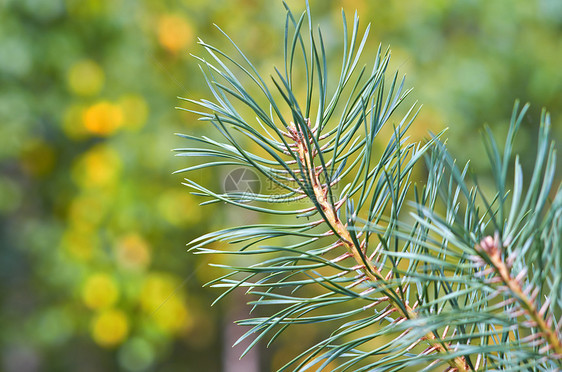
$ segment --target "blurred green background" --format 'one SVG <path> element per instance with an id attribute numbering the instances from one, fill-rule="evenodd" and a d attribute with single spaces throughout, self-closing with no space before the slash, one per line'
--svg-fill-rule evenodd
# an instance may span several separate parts
<path id="1" fill-rule="evenodd" d="M 0 0 L 0 277 L 2 289 L 0 315 L 0 369 L 7 372 L 46 371 L 265 371 L 279 367 L 295 349 L 314 337 L 314 328 L 299 336 L 299 343 L 287 342 L 266 350 L 263 346 L 240 363 L 236 360 L 242 348 L 230 348 L 237 331 L 231 321 L 244 316 L 243 298 L 237 295 L 209 308 L 218 291 L 201 287 L 220 273 L 206 265 L 206 259 L 186 253 L 184 243 L 229 221 L 219 206 L 200 208 L 173 171 L 186 165 L 181 158 L 174 158 L 169 149 L 185 145 L 174 132 L 205 134 L 211 129 L 191 115 L 173 108 L 179 104 L 176 96 L 209 97 L 195 59 L 188 54 L 203 52 L 196 44 L 197 37 L 222 48 L 229 44 L 212 25 L 218 24 L 246 51 L 266 77 L 272 70 L 272 64 L 282 56 L 284 9 L 280 0 Z M 380 44 L 392 46 L 392 68 L 408 74 L 407 85 L 415 87 L 410 104 L 416 99 L 425 105 L 411 133 L 414 139 L 426 138 L 427 132 L 449 127 L 450 150 L 462 160 L 473 159 L 473 168 L 485 178 L 489 171 L 478 131 L 486 123 L 503 135 L 515 99 L 533 103 L 516 146 L 526 167 L 531 166 L 540 110 L 544 106 L 552 112 L 555 138 L 561 139 L 562 125 L 562 2 L 558 0 L 505 1 L 501 0 L 425 1 L 311 0 L 314 22 L 322 25 L 329 50 L 341 47 L 341 7 L 351 18 L 357 8 L 363 25 L 373 23 L 367 55 Z M 304 1 L 288 1 L 295 12 L 301 12 Z M 206 181 L 220 185 L 218 173 Z"/>

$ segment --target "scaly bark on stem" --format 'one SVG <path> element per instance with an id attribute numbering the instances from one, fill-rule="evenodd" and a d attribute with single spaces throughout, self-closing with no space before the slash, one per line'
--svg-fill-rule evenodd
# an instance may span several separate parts
<path id="1" fill-rule="evenodd" d="M 384 281 L 385 279 L 381 272 L 372 263 L 368 258 L 363 259 L 358 250 L 361 247 L 355 247 L 346 225 L 338 217 L 335 209 L 328 200 L 327 195 L 327 190 L 322 185 L 319 178 L 320 170 L 317 170 L 311 160 L 315 155 L 314 150 L 311 157 L 305 142 L 305 137 L 312 148 L 312 142 L 309 137 L 309 133 L 304 133 L 292 123 L 290 123 L 288 137 L 295 141 L 296 147 L 300 162 L 308 173 L 309 180 L 311 181 L 317 203 L 321 208 L 326 218 L 326 222 L 330 225 L 339 236 L 344 246 L 348 252 L 362 269 L 364 275 L 373 282 Z M 417 314 L 414 309 L 406 303 L 398 305 L 395 299 L 388 297 L 389 302 L 401 316 L 410 319 L 417 318 Z M 446 371 L 455 372 L 467 372 L 469 368 L 464 357 L 457 357 L 447 361 L 450 366 Z M 445 354 L 449 353 L 450 351 L 447 345 L 439 341 L 433 332 L 429 332 L 425 337 L 435 351 Z M 310 119 L 308 119 L 308 127 L 310 128 Z M 314 130 L 310 129 L 312 134 L 313 136 Z"/>
<path id="2" fill-rule="evenodd" d="M 542 311 L 537 308 L 533 296 L 529 297 L 525 292 L 520 281 L 516 278 L 512 277 L 510 268 L 502 259 L 501 249 L 499 239 L 496 233 L 495 239 L 490 236 L 483 239 L 476 247 L 476 251 L 484 252 L 489 259 L 495 272 L 515 297 L 523 309 L 533 321 L 548 344 L 549 348 L 553 350 L 556 354 L 562 357 L 562 341 L 556 333 L 541 314 Z"/>

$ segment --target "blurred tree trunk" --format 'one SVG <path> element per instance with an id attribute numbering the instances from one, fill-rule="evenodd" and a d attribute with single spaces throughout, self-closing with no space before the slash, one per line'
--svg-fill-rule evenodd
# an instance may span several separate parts
<path id="1" fill-rule="evenodd" d="M 233 348 L 234 343 L 249 329 L 246 327 L 241 327 L 234 323 L 235 321 L 248 318 L 250 306 L 246 304 L 248 297 L 244 295 L 245 291 L 244 289 L 234 291 L 225 298 L 226 303 L 225 310 L 225 318 L 223 326 L 223 352 L 222 359 L 223 363 L 222 372 L 260 372 L 260 352 L 261 348 L 259 344 L 254 347 L 241 359 L 239 358 L 248 345 L 254 340 L 254 335 L 248 338 Z M 227 207 L 226 220 L 228 225 L 235 226 L 244 221 L 245 224 L 257 223 L 258 215 L 250 211 Z M 227 176 L 223 174 L 223 179 Z M 235 257 L 230 256 L 231 259 Z"/>
<path id="2" fill-rule="evenodd" d="M 254 340 L 253 336 L 245 340 L 240 344 L 234 347 L 234 344 L 249 328 L 239 326 L 234 323 L 237 320 L 248 318 L 249 307 L 246 303 L 247 298 L 242 291 L 235 291 L 228 297 L 225 315 L 225 322 L 223 326 L 223 352 L 222 359 L 223 363 L 222 372 L 260 372 L 260 347 L 254 347 L 240 360 L 240 356 L 248 345 Z"/>

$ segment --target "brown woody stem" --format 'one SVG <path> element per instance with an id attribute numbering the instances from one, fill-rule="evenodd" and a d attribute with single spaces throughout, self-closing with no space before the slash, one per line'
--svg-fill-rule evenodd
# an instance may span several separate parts
<path id="1" fill-rule="evenodd" d="M 526 293 L 521 284 L 524 275 L 512 277 L 510 268 L 502 259 L 500 248 L 499 238 L 486 237 L 475 249 L 485 252 L 489 259 L 496 273 L 504 284 L 508 287 L 512 294 L 514 294 L 521 307 L 540 331 L 539 332 L 547 342 L 549 347 L 544 350 L 552 349 L 558 356 L 562 356 L 562 342 L 557 333 L 548 323 L 543 314 L 546 310 L 546 306 L 542 309 L 538 309 L 535 302 L 536 296 L 538 292 L 534 294 Z"/>
<path id="2" fill-rule="evenodd" d="M 385 277 L 369 258 L 362 256 L 359 252 L 360 247 L 355 247 L 346 225 L 338 218 L 336 209 L 329 202 L 327 196 L 327 189 L 322 186 L 319 177 L 321 169 L 317 169 L 311 161 L 315 154 L 314 150 L 312 158 L 304 142 L 305 138 L 311 146 L 312 144 L 308 137 L 308 133 L 304 133 L 292 123 L 291 123 L 288 129 L 290 138 L 295 141 L 296 147 L 300 162 L 308 173 L 309 178 L 312 184 L 316 200 L 326 218 L 326 221 L 338 235 L 342 244 L 353 258 L 357 264 L 362 270 L 364 275 L 372 282 L 385 281 Z M 387 300 L 399 315 L 400 317 L 412 319 L 417 317 L 415 310 L 406 303 L 398 304 L 396 299 L 390 296 L 386 296 Z M 433 332 L 429 332 L 424 338 L 431 346 L 432 351 L 445 354 L 451 352 L 445 343 L 439 341 Z M 450 371 L 467 372 L 469 368 L 464 357 L 457 357 L 448 361 L 449 366 L 446 371 Z M 307 123 L 310 129 L 310 118 Z"/>

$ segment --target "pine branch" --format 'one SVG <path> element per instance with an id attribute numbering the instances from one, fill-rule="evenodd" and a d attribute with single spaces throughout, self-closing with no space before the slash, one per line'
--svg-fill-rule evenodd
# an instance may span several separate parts
<path id="1" fill-rule="evenodd" d="M 438 145 L 428 163 L 430 168 L 437 177 L 429 179 L 428 188 L 440 191 L 446 212 L 443 218 L 436 212 L 439 208 L 418 204 L 415 220 L 432 235 L 415 235 L 408 233 L 413 227 L 405 223 L 394 233 L 395 237 L 416 246 L 404 258 L 418 261 L 423 270 L 411 271 L 404 274 L 427 284 L 417 292 L 423 293 L 433 286 L 437 292 L 446 289 L 444 297 L 425 295 L 418 310 L 427 312 L 421 317 L 434 328 L 440 323 L 458 331 L 458 336 L 446 338 L 450 342 L 458 342 L 465 354 L 478 356 L 474 368 L 516 370 L 530 368 L 549 370 L 561 367 L 560 344 L 562 337 L 560 330 L 561 312 L 562 253 L 560 249 L 562 230 L 562 187 L 559 187 L 550 205 L 546 204 L 544 196 L 552 192 L 556 152 L 549 142 L 549 121 L 547 113 L 542 115 L 537 158 L 529 186 L 524 195 L 519 163 L 516 157 L 514 190 L 511 197 L 511 207 L 508 213 L 501 213 L 502 208 L 507 208 L 508 195 L 505 169 L 510 166 L 512 144 L 515 134 L 528 106 L 520 111 L 516 102 L 502 160 L 495 140 L 488 136 L 490 162 L 495 166 L 497 193 L 491 201 L 480 190 L 476 179 L 471 187 L 466 180 L 467 166 L 461 172 L 442 144 Z M 453 266 L 446 257 L 452 258 L 459 263 Z M 489 229 L 495 230 L 494 238 L 486 233 Z M 369 226 L 374 231 L 381 231 L 381 227 Z M 413 251 L 426 251 L 420 255 L 413 255 Z M 451 175 L 446 183 L 446 174 Z"/>
<path id="2" fill-rule="evenodd" d="M 329 203 L 327 198 L 328 187 L 322 185 L 320 181 L 321 168 L 314 166 L 315 153 L 310 154 L 306 149 L 314 147 L 310 135 L 314 135 L 314 130 L 305 133 L 291 123 L 289 127 L 290 138 L 296 146 L 300 161 L 304 164 L 313 188 L 316 201 L 323 214 L 323 221 L 334 231 L 341 243 L 347 249 L 347 257 L 352 256 L 357 265 L 354 269 L 362 270 L 362 276 L 359 280 L 368 280 L 374 283 L 379 282 L 386 283 L 393 278 L 393 272 L 389 271 L 387 275 L 383 275 L 379 269 L 375 266 L 370 258 L 366 256 L 367 239 L 362 239 L 361 244 L 347 227 L 338 217 L 336 208 Z M 400 315 L 393 321 L 399 323 L 405 319 L 414 319 L 418 316 L 415 310 L 415 304 L 412 308 L 404 298 L 405 288 L 398 287 L 395 293 L 389 291 L 384 298 L 389 304 L 386 309 L 389 315 L 392 311 Z M 431 345 L 423 351 L 423 355 L 433 352 L 446 354 L 450 352 L 448 344 L 441 342 L 434 332 L 430 332 L 423 338 Z M 451 367 L 446 371 L 465 371 L 470 370 L 464 357 L 457 357 L 448 361 Z M 341 205 L 345 200 L 340 200 L 336 204 Z M 307 123 L 310 129 L 310 118 Z M 410 347 L 416 347 L 417 343 Z"/>
<path id="3" fill-rule="evenodd" d="M 562 358 L 562 335 L 559 329 L 554 329 L 553 314 L 546 314 L 552 299 L 547 297 L 543 304 L 539 309 L 536 303 L 537 298 L 541 289 L 528 284 L 524 289 L 524 279 L 527 270 L 520 272 L 516 277 L 512 277 L 510 261 L 514 261 L 514 257 L 508 257 L 506 263 L 502 258 L 502 248 L 499 241 L 499 236 L 497 235 L 493 238 L 489 236 L 483 239 L 475 248 L 475 250 L 485 256 L 490 265 L 493 270 L 493 275 L 487 277 L 487 281 L 491 284 L 495 284 L 499 282 L 504 285 L 497 289 L 498 294 L 509 292 L 509 296 L 514 296 L 502 303 L 503 307 L 517 301 L 519 304 L 518 308 L 512 308 L 510 313 L 515 319 L 525 314 L 530 320 L 520 324 L 535 328 L 538 328 L 539 332 L 526 337 L 522 342 L 533 342 L 534 345 L 543 345 L 539 351 L 541 354 L 551 350 L 555 353 L 552 357 L 557 358 Z M 477 256 L 474 260 L 479 265 L 487 265 L 481 257 Z M 486 269 L 478 274 L 482 275 L 487 273 Z M 556 327 L 560 328 L 560 320 Z"/>
<path id="4" fill-rule="evenodd" d="M 254 170 L 278 189 L 257 193 L 214 191 L 187 178 L 184 184 L 206 200 L 202 204 L 223 203 L 271 216 L 273 222 L 229 228 L 207 234 L 189 243 L 195 253 L 240 255 L 239 265 L 217 265 L 229 271 L 209 284 L 225 290 L 218 300 L 240 287 L 255 297 L 249 304 L 271 310 L 266 315 L 239 321 L 250 329 L 238 342 L 255 335 L 245 352 L 269 335 L 271 343 L 290 325 L 331 322 L 333 334 L 305 350 L 281 369 L 321 370 L 337 359 L 336 371 L 398 370 L 425 363 L 425 370 L 444 365 L 447 371 L 548 369 L 561 366 L 562 256 L 562 188 L 549 204 L 557 155 L 549 139 L 549 116 L 543 111 L 536 164 L 526 191 L 523 184 L 523 173 L 516 157 L 513 191 L 509 191 L 507 177 L 515 135 L 527 109 L 515 105 L 503 155 L 490 133 L 484 139 L 498 188 L 493 196 L 486 195 L 469 177 L 468 165 L 460 170 L 437 135 L 425 144 L 409 143 L 406 135 L 417 114 L 415 104 L 394 126 L 381 151 L 374 145 L 409 92 L 397 75 L 385 77 L 391 54 L 376 50 L 372 68 L 359 65 L 369 28 L 360 37 L 357 13 L 349 35 L 343 12 L 343 58 L 334 89 L 329 90 L 329 64 L 321 30 L 313 31 L 309 9 L 297 17 L 287 8 L 283 69 L 275 69 L 269 85 L 231 39 L 237 58 L 200 40 L 210 59 L 198 58 L 214 101 L 185 99 L 197 108 L 185 108 L 213 125 L 220 139 L 181 135 L 198 146 L 177 149 L 179 156 L 214 158 L 177 171 L 184 172 L 215 167 L 236 166 Z M 429 171 L 427 183 L 421 190 L 411 184 L 412 170 L 425 159 Z M 415 199 L 410 221 L 401 214 L 411 194 Z M 238 250 L 225 249 L 221 242 L 236 245 Z M 380 344 L 372 343 L 382 337 L 392 340 Z M 299 225 L 293 218 L 308 219 Z"/>

